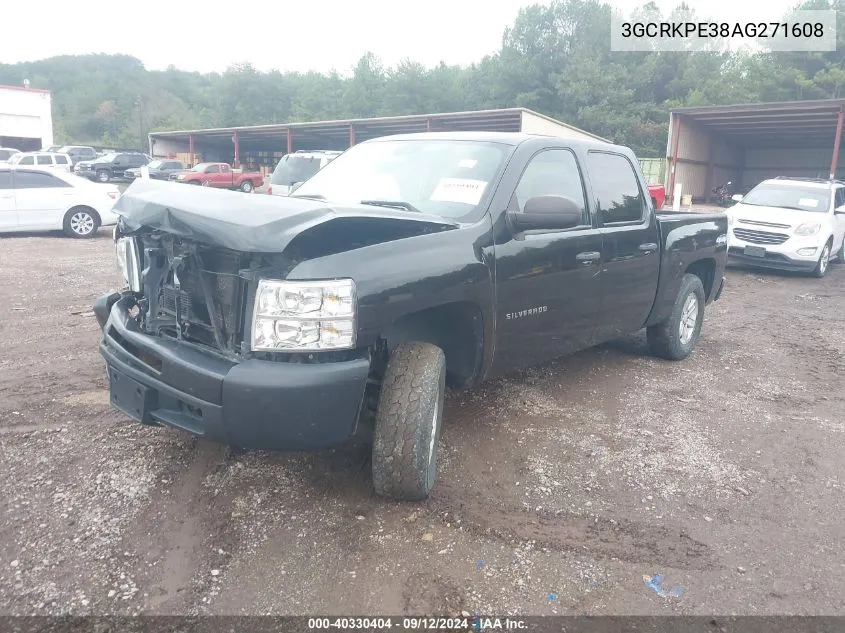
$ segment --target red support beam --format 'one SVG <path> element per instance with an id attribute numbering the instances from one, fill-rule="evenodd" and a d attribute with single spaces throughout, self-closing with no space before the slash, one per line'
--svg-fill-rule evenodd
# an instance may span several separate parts
<path id="1" fill-rule="evenodd" d="M 674 200 L 674 188 L 675 184 L 678 158 L 678 153 L 680 130 L 680 116 L 675 112 L 674 119 L 674 128 L 672 138 L 672 146 L 669 167 L 670 170 L 668 191 L 666 193 L 667 200 Z"/>
<path id="2" fill-rule="evenodd" d="M 840 148 L 840 143 L 843 131 L 843 124 L 845 121 L 845 107 L 842 107 L 839 111 L 833 152 L 830 170 L 830 178 L 831 180 L 835 179 Z"/>
<path id="3" fill-rule="evenodd" d="M 189 135 L 189 155 L 190 165 L 187 167 L 194 167 L 194 155 L 195 151 L 194 144 L 194 139 L 193 135 Z"/>
<path id="4" fill-rule="evenodd" d="M 286 136 L 287 146 L 286 153 L 288 154 L 292 153 L 292 133 L 289 127 L 286 132 Z"/>
<path id="5" fill-rule="evenodd" d="M 237 169 L 240 168 L 239 153 L 239 138 L 238 133 L 236 130 L 233 135 L 234 149 L 234 155 L 233 168 Z"/>

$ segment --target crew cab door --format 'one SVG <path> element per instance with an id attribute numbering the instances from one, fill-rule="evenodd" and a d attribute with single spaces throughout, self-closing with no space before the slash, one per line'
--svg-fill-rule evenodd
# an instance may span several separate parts
<path id="1" fill-rule="evenodd" d="M 218 165 L 218 171 L 213 180 L 214 185 L 218 187 L 229 188 L 233 186 L 234 180 L 234 175 L 229 165 L 223 164 Z"/>
<path id="2" fill-rule="evenodd" d="M 530 365 L 586 347 L 591 344 L 594 321 L 600 309 L 601 295 L 601 234 L 595 226 L 587 205 L 581 167 L 575 153 L 568 148 L 539 149 L 527 163 L 510 200 L 510 210 L 521 213 L 525 201 L 535 196 L 562 195 L 579 204 L 583 213 L 581 225 L 571 229 L 518 232 L 511 228 L 503 240 L 500 236 L 496 244 L 496 344 L 493 373 Z"/>
<path id="3" fill-rule="evenodd" d="M 597 223 L 602 239 L 602 307 L 595 334 L 597 342 L 610 340 L 636 331 L 643 327 L 654 302 L 657 290 L 660 260 L 660 242 L 659 229 L 646 186 L 638 175 L 630 158 L 622 154 L 596 150 L 587 152 L 588 173 L 592 187 Z"/>
<path id="4" fill-rule="evenodd" d="M 76 194 L 75 190 L 70 184 L 51 174 L 38 171 L 17 170 L 13 174 L 13 183 L 18 219 L 18 226 L 20 230 L 56 230 L 62 227 L 64 211 L 72 206 Z"/>

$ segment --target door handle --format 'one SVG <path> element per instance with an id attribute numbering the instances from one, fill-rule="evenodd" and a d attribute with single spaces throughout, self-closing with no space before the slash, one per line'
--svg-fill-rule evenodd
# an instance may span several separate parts
<path id="1" fill-rule="evenodd" d="M 576 254 L 576 261 L 586 265 L 590 264 L 600 259 L 602 253 L 595 251 L 591 251 L 589 252 L 584 252 Z"/>
<path id="2" fill-rule="evenodd" d="M 640 245 L 639 245 L 638 249 L 643 252 L 648 253 L 652 252 L 657 250 L 658 246 L 654 243 L 645 243 Z"/>

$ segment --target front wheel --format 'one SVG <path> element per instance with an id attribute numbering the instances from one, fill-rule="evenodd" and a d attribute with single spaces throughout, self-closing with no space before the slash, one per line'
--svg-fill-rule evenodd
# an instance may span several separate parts
<path id="1" fill-rule="evenodd" d="M 681 360 L 687 357 L 695 347 L 699 339 L 704 316 L 705 296 L 703 285 L 699 277 L 691 274 L 685 274 L 681 282 L 681 286 L 669 317 L 662 322 L 647 328 L 647 340 L 653 354 L 669 360 Z"/>
<path id="2" fill-rule="evenodd" d="M 100 225 L 99 217 L 93 209 L 86 207 L 74 207 L 66 213 L 63 224 L 64 233 L 71 237 L 80 238 L 87 238 L 96 235 L 98 229 Z"/>
<path id="3" fill-rule="evenodd" d="M 397 346 L 390 356 L 382 383 L 375 423 L 372 453 L 372 472 L 375 491 L 379 495 L 401 501 L 422 501 L 428 497 L 435 482 L 437 445 L 440 432 L 445 391 L 446 362 L 444 353 L 439 347 L 426 343 L 415 342 Z"/>
<path id="4" fill-rule="evenodd" d="M 252 182 L 247 180 L 242 183 L 240 187 L 241 191 L 245 193 L 250 193 L 253 191 L 254 187 Z"/>
<path id="5" fill-rule="evenodd" d="M 831 245 L 831 241 L 828 241 L 823 248 L 816 266 L 812 273 L 813 277 L 820 278 L 824 277 L 828 269 L 830 257 Z"/>
<path id="6" fill-rule="evenodd" d="M 837 263 L 841 265 L 845 263 L 845 239 L 844 237 L 842 243 L 836 253 L 836 257 Z"/>
<path id="7" fill-rule="evenodd" d="M 96 176 L 98 181 L 102 183 L 106 183 L 110 181 L 110 175 L 109 171 L 105 170 L 98 170 Z"/>

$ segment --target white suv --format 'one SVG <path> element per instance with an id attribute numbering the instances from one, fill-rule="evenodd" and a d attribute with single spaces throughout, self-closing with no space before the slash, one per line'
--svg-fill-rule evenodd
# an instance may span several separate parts
<path id="1" fill-rule="evenodd" d="M 823 277 L 827 271 L 829 262 L 833 257 L 841 263 L 845 262 L 845 182 L 817 179 L 784 178 L 777 177 L 760 183 L 744 196 L 736 195 L 732 198 L 739 203 L 726 210 L 730 229 L 728 234 L 729 262 L 740 263 L 769 268 L 810 272 L 817 277 Z"/>
<path id="2" fill-rule="evenodd" d="M 298 185 L 310 178 L 343 152 L 337 151 L 298 151 L 286 155 L 281 158 L 270 178 L 266 191 L 270 195 L 288 196 Z"/>
<path id="3" fill-rule="evenodd" d="M 46 152 L 25 152 L 16 154 L 9 159 L 9 164 L 15 165 L 32 166 L 38 166 L 47 168 L 51 168 L 70 173 L 72 164 L 69 156 L 66 154 Z"/>

